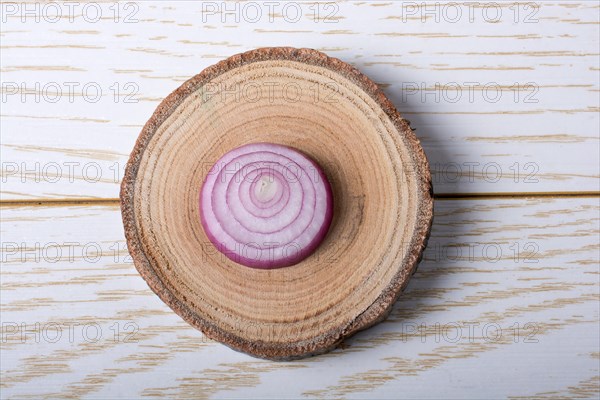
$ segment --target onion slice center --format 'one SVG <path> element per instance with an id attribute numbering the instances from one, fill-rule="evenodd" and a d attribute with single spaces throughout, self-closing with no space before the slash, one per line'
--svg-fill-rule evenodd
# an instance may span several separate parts
<path id="1" fill-rule="evenodd" d="M 304 154 L 290 147 L 269 143 L 253 143 L 236 148 L 223 155 L 208 172 L 200 192 L 200 216 L 202 225 L 208 238 L 221 254 L 235 262 L 253 268 L 269 269 L 290 266 L 298 263 L 314 252 L 327 234 L 333 215 L 333 202 L 330 184 L 321 168 Z"/>

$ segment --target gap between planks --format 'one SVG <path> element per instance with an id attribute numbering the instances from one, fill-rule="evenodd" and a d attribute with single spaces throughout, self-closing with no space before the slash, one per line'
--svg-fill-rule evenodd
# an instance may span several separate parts
<path id="1" fill-rule="evenodd" d="M 492 199 L 517 199 L 540 198 L 587 198 L 600 197 L 600 191 L 587 191 L 585 192 L 560 192 L 516 193 L 450 193 L 434 194 L 434 200 L 453 200 L 462 199 L 469 200 Z M 119 206 L 120 202 L 119 198 L 112 198 L 98 199 L 90 198 L 88 199 L 53 199 L 35 200 L 31 199 L 23 200 L 0 200 L 0 208 L 19 207 L 19 206 L 26 207 L 38 206 L 47 207 L 54 206 L 58 207 L 67 206 L 96 205 Z"/>

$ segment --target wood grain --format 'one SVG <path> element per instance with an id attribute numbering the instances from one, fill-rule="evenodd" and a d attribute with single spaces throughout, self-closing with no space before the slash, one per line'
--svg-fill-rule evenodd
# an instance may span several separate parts
<path id="1" fill-rule="evenodd" d="M 598 5 L 595 1 L 538 3 L 539 9 L 526 8 L 501 1 L 502 18 L 493 24 L 493 9 L 486 20 L 483 7 L 471 10 L 464 6 L 460 20 L 453 22 L 443 1 L 434 12 L 410 8 L 421 2 L 339 2 L 335 10 L 322 8 L 318 18 L 308 2 L 302 8 L 302 18 L 296 22 L 288 22 L 293 15 L 282 14 L 282 9 L 263 10 L 262 18 L 254 23 L 240 15 L 203 13 L 203 2 L 177 2 L 177 7 L 165 2 L 139 2 L 136 9 L 121 9 L 119 22 L 114 21 L 110 2 L 102 4 L 104 19 L 92 24 L 81 17 L 52 23 L 30 17 L 23 22 L 20 16 L 8 16 L 1 37 L 3 93 L 7 96 L 2 112 L 3 141 L 0 149 L 3 162 L 1 199 L 116 198 L 127 158 L 140 129 L 162 99 L 183 82 L 206 67 L 233 54 L 262 46 L 313 47 L 352 64 L 377 82 L 416 130 L 431 163 L 435 193 L 492 193 L 599 192 L 597 164 L 586 161 L 599 158 L 599 51 Z M 135 10 L 134 22 L 126 23 L 122 20 Z M 77 83 L 71 97 L 65 82 Z M 99 87 L 103 95 L 95 102 L 94 86 Z M 52 103 L 58 89 L 65 93 Z M 81 89 L 91 83 L 87 97 Z"/>
<path id="2" fill-rule="evenodd" d="M 598 192 L 600 82 L 598 2 L 591 1 L 520 3 L 497 1 L 502 17 L 494 21 L 496 8 L 488 2 L 472 8 L 461 2 L 462 17 L 452 22 L 451 2 L 422 2 L 376 1 L 301 2 L 302 17 L 292 23 L 294 9 L 262 10 L 262 17 L 255 23 L 237 13 L 201 12 L 210 2 L 99 2 L 103 17 L 92 23 L 77 6 L 74 17 L 48 21 L 48 12 L 34 11 L 25 18 L 10 11 L 13 3 L 35 9 L 37 2 L 1 2 L 0 59 L 2 107 L 0 111 L 1 206 L 1 331 L 0 398 L 269 398 L 443 398 L 597 398 L 600 394 Z M 331 354 L 282 364 L 252 359 L 209 340 L 174 314 L 149 290 L 132 265 L 125 246 L 117 199 L 125 164 L 142 126 L 165 96 L 201 70 L 233 54 L 264 46 L 312 47 L 350 63 L 376 81 L 416 131 L 431 164 L 434 189 L 440 196 L 461 198 L 436 202 L 436 222 L 425 259 L 387 322 L 357 335 Z M 496 323 L 502 330 L 502 338 L 494 338 Z M 455 341 L 456 325 L 461 326 L 461 338 Z M 96 100 L 94 87 L 103 93 Z"/>
<path id="3" fill-rule="evenodd" d="M 345 397 L 396 398 L 400 390 L 408 397 L 497 397 L 591 397 L 598 395 L 599 319 L 599 205 L 596 198 L 438 201 L 431 239 L 422 263 L 386 322 L 359 334 L 333 353 L 303 360 L 283 363 L 254 359 L 209 340 L 178 317 L 153 294 L 136 271 L 126 251 L 118 205 L 35 207 L 18 206 L 2 207 L 2 355 L 2 396 L 8 398 L 70 398 L 83 396 L 96 398 L 183 397 L 265 398 L 274 393 L 286 398 L 330 398 Z M 63 326 L 60 338 L 52 343 L 57 328 L 51 322 Z M 62 245 L 63 254 L 57 260 L 52 246 Z M 92 323 L 102 328 L 97 339 Z M 457 340 L 455 324 L 461 327 L 461 338 Z M 74 326 L 72 341 L 66 324 Z M 12 323 L 26 325 L 14 331 Z M 495 335 L 497 326 L 503 331 L 500 338 Z"/>

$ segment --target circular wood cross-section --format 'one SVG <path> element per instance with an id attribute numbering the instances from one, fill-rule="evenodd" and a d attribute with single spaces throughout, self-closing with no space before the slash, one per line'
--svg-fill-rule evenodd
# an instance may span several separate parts
<path id="1" fill-rule="evenodd" d="M 183 84 L 163 101 L 143 128 L 129 159 L 121 189 L 121 207 L 128 247 L 136 267 L 153 291 L 180 316 L 209 337 L 254 356 L 271 359 L 292 359 L 329 351 L 345 338 L 379 321 L 387 315 L 418 264 L 428 238 L 433 212 L 431 181 L 427 160 L 416 136 L 375 83 L 350 65 L 312 49 L 262 48 L 231 57 L 208 68 Z M 254 142 L 270 142 L 290 146 L 308 155 L 322 167 L 331 185 L 334 202 L 333 218 L 328 234 L 314 253 L 293 266 L 269 270 L 247 268 L 232 261 L 214 248 L 200 222 L 199 197 L 201 186 L 214 163 L 230 149 Z"/>

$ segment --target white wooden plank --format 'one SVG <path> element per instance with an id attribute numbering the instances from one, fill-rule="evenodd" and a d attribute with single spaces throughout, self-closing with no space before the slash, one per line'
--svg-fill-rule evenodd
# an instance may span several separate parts
<path id="1" fill-rule="evenodd" d="M 379 83 L 416 130 L 431 162 L 436 193 L 579 192 L 598 191 L 599 127 L 599 36 L 598 5 L 597 1 L 525 3 L 461 3 L 459 19 L 451 3 L 393 2 L 303 2 L 245 3 L 144 1 L 124 3 L 98 3 L 102 19 L 95 22 L 97 6 L 74 6 L 72 14 L 66 4 L 2 3 L 1 61 L 3 106 L 1 113 L 2 199 L 117 198 L 119 183 L 127 157 L 140 130 L 162 98 L 203 68 L 235 53 L 263 46 L 314 47 L 353 64 Z M 461 88 L 461 99 L 455 102 L 456 87 Z M 239 12 L 219 13 L 223 6 Z M 254 7 L 262 13 L 260 19 L 251 13 Z M 295 11 L 300 10 L 301 18 L 295 23 Z M 95 101 L 95 88 L 103 94 Z M 55 22 L 57 11 L 63 17 Z"/>
<path id="2" fill-rule="evenodd" d="M 2 206 L 1 238 L 2 376 L 0 387 L 4 398 L 81 397 L 93 398 L 186 397 L 245 398 L 493 398 L 531 396 L 597 398 L 600 348 L 599 257 L 599 206 L 597 198 L 445 200 L 437 202 L 433 232 L 422 263 L 387 321 L 350 339 L 341 350 L 309 359 L 283 363 L 253 359 L 207 339 L 176 316 L 149 290 L 127 257 L 117 205 Z M 137 328 L 131 340 L 126 340 L 125 333 Z M 502 329 L 502 337 L 495 338 L 496 324 Z M 458 331 L 453 324 L 461 326 L 461 338 L 453 339 Z M 514 325 L 519 323 L 520 331 L 515 337 Z M 475 324 L 471 335 L 466 324 Z M 96 326 L 102 330 L 96 341 Z"/>

